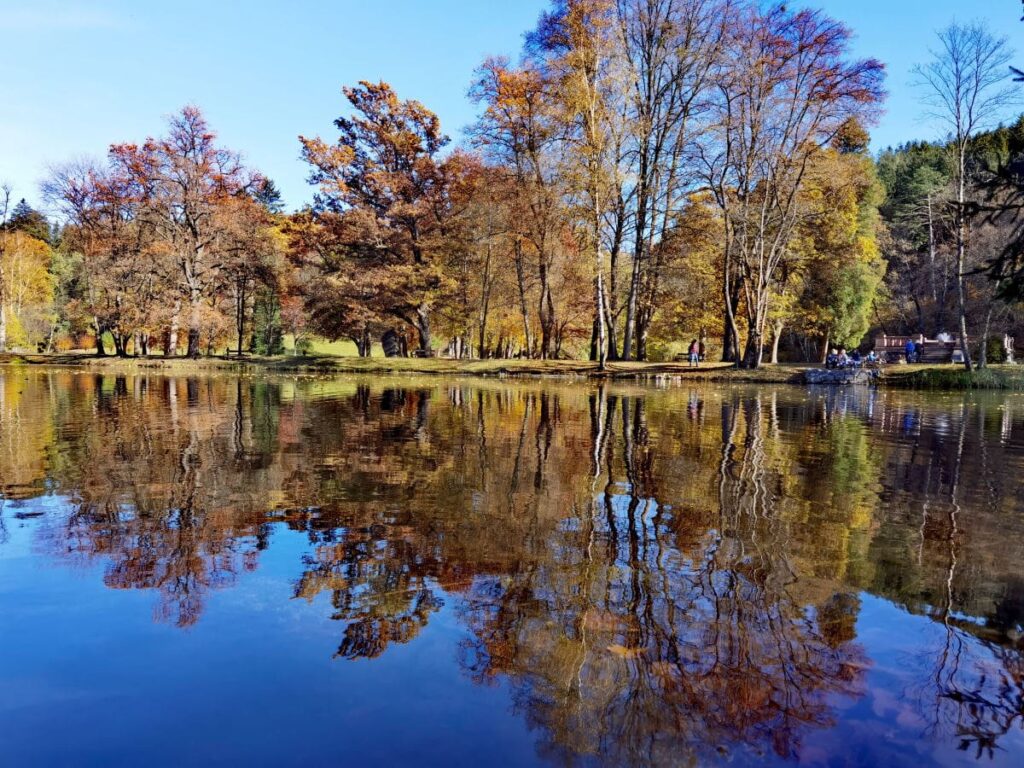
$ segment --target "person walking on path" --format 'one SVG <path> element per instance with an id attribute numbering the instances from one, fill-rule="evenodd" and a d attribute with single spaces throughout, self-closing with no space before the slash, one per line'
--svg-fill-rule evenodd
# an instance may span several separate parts
<path id="1" fill-rule="evenodd" d="M 689 361 L 690 367 L 699 368 L 699 348 L 697 339 L 693 339 L 689 347 Z"/>

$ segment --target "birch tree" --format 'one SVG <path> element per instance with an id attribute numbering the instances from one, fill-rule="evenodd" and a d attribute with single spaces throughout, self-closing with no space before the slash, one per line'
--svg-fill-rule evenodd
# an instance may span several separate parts
<path id="1" fill-rule="evenodd" d="M 922 90 L 931 115 L 946 127 L 954 159 L 953 167 L 956 257 L 955 274 L 958 314 L 958 333 L 967 371 L 973 368 L 968 341 L 968 322 L 965 293 L 965 266 L 969 244 L 969 223 L 971 202 L 968 198 L 968 156 L 971 142 L 978 132 L 999 118 L 1005 108 L 1017 95 L 1008 82 L 1010 73 L 1008 66 L 1013 54 L 1004 38 L 996 37 L 983 25 L 976 23 L 967 25 L 953 24 L 937 33 L 938 46 L 931 51 L 932 61 L 915 68 L 916 82 Z"/>

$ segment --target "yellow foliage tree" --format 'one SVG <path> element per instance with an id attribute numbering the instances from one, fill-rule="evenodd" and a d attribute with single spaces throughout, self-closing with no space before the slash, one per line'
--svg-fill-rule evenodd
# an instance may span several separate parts
<path id="1" fill-rule="evenodd" d="M 807 338 L 822 340 L 822 356 L 830 344 L 851 347 L 859 345 L 869 326 L 869 316 L 885 271 L 885 265 L 877 244 L 878 222 L 877 207 L 882 196 L 872 160 L 862 150 L 848 151 L 831 147 L 818 155 L 811 165 L 803 198 L 807 213 L 792 245 L 793 280 L 786 287 L 792 297 L 794 311 L 788 323 Z"/>
<path id="2" fill-rule="evenodd" d="M 3 276 L 3 290 L 0 310 L 3 314 L 4 339 L 0 340 L 0 349 L 4 346 L 21 347 L 31 346 L 47 337 L 53 323 L 53 277 L 50 271 L 52 252 L 48 244 L 20 230 L 4 233 L 4 246 L 0 252 L 0 272 Z"/>

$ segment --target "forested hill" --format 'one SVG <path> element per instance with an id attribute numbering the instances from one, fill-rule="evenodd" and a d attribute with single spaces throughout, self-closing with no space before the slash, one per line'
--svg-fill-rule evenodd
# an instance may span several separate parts
<path id="1" fill-rule="evenodd" d="M 893 334 L 922 333 L 932 337 L 941 332 L 956 332 L 955 254 L 956 248 L 955 154 L 949 144 L 916 141 L 882 151 L 877 159 L 877 172 L 886 192 L 880 211 L 885 227 L 883 250 L 888 266 L 884 290 L 877 300 L 876 328 Z M 981 133 L 970 142 L 967 158 L 968 198 L 971 204 L 971 248 L 967 251 L 966 270 L 970 275 L 966 282 L 967 316 L 990 322 L 993 330 L 1006 331 L 1024 340 L 1024 316 L 1013 295 L 1019 295 L 1020 268 L 1013 262 L 1021 239 L 1021 223 L 1018 209 L 1024 160 L 1024 114 L 1011 124 Z"/>

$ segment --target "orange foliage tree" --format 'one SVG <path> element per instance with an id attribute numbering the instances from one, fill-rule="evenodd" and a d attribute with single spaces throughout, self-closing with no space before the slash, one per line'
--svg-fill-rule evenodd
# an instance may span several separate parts
<path id="1" fill-rule="evenodd" d="M 316 266 L 316 278 L 309 286 L 310 313 L 324 332 L 333 337 L 351 336 L 361 352 L 368 355 L 371 332 L 399 321 L 417 332 L 420 351 L 431 351 L 430 313 L 437 294 L 444 289 L 445 277 L 438 264 L 437 241 L 446 215 L 448 171 L 438 155 L 449 140 L 442 132 L 437 116 L 417 101 L 400 99 L 388 84 L 363 81 L 357 86 L 342 89 L 355 114 L 334 120 L 340 135 L 334 144 L 318 138 L 300 137 L 303 157 L 311 166 L 310 182 L 319 186 L 313 209 L 299 218 L 295 241 L 300 262 Z"/>

